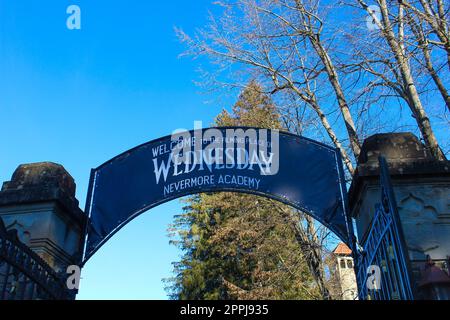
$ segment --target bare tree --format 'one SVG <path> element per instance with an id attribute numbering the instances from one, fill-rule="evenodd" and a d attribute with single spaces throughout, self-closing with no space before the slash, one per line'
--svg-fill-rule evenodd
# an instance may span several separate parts
<path id="1" fill-rule="evenodd" d="M 318 225 L 310 215 L 301 212 L 297 212 L 283 207 L 276 207 L 284 218 L 288 225 L 292 227 L 294 231 L 296 239 L 308 264 L 309 269 L 314 278 L 323 298 L 327 300 L 331 298 L 330 290 L 327 284 L 324 272 L 324 262 L 323 251 L 324 243 L 330 235 L 330 231 L 322 225 Z"/>
<path id="2" fill-rule="evenodd" d="M 405 49 L 405 7 L 402 1 L 393 8 L 384 0 L 377 0 L 381 15 L 381 20 L 377 17 L 364 0 L 357 0 L 360 6 L 371 16 L 378 27 L 381 38 L 386 42 L 387 46 L 382 46 L 380 50 L 389 50 L 386 55 L 392 55 L 393 59 L 384 59 L 362 62 L 367 71 L 380 78 L 386 84 L 394 90 L 404 99 L 411 110 L 416 122 L 424 140 L 431 153 L 436 159 L 441 160 L 445 158 L 439 147 L 435 134 L 431 126 L 429 118 L 423 106 L 410 63 L 412 54 Z M 377 63 L 381 63 L 391 71 L 394 76 L 395 81 L 373 67 Z"/>
<path id="3" fill-rule="evenodd" d="M 450 97 L 446 88 L 439 74 L 434 65 L 432 57 L 432 52 L 433 48 L 430 42 L 430 31 L 425 28 L 422 21 L 420 16 L 415 16 L 410 12 L 407 11 L 406 14 L 407 18 L 407 22 L 410 26 L 412 32 L 415 38 L 418 48 L 420 48 L 422 55 L 421 57 L 417 58 L 416 55 L 413 56 L 419 64 L 423 65 L 433 80 L 441 95 L 446 105 L 448 110 L 450 111 Z"/>
<path id="4" fill-rule="evenodd" d="M 450 39 L 448 25 L 449 3 L 444 0 L 414 0 L 410 1 L 400 0 L 400 4 L 411 11 L 414 14 L 422 21 L 426 22 L 437 37 L 439 41 L 433 40 L 429 40 L 430 43 L 446 51 L 448 67 L 450 68 Z"/>
<path id="5" fill-rule="evenodd" d="M 207 28 L 198 32 L 194 37 L 190 37 L 181 30 L 177 30 L 180 39 L 189 45 L 189 53 L 195 56 L 206 55 L 224 69 L 229 69 L 235 64 L 248 66 L 256 73 L 262 83 L 269 87 L 272 94 L 287 91 L 294 94 L 305 104 L 314 111 L 328 137 L 340 151 L 348 172 L 353 173 L 352 160 L 327 116 L 337 110 L 323 108 L 323 101 L 330 101 L 322 97 L 333 95 L 344 123 L 351 151 L 356 158 L 360 153 L 360 145 L 356 129 L 345 94 L 340 82 L 337 69 L 328 51 L 326 40 L 322 39 L 323 22 L 318 13 L 318 2 L 314 0 L 307 3 L 298 0 L 290 1 L 260 0 L 240 0 L 235 3 L 222 5 L 226 8 L 221 19 L 210 18 L 211 23 Z"/>
<path id="6" fill-rule="evenodd" d="M 275 11 L 259 6 L 254 2 L 253 4 L 258 11 L 271 15 L 280 20 L 280 21 L 288 31 L 304 35 L 308 40 L 319 58 L 328 77 L 328 79 L 335 93 L 337 101 L 341 111 L 350 141 L 351 148 L 355 156 L 358 157 L 360 152 L 360 146 L 353 119 L 349 109 L 348 103 L 340 82 L 337 70 L 328 52 L 326 45 L 321 37 L 324 23 L 322 19 L 319 15 L 319 1 L 310 2 L 308 7 L 305 5 L 305 1 L 295 0 L 292 4 L 288 1 L 280 1 L 281 6 L 288 10 L 293 12 L 292 16 L 288 13 L 284 15 Z"/>

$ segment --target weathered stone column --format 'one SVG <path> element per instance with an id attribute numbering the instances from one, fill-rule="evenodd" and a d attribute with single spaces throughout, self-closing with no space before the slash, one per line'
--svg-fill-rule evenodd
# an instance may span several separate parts
<path id="1" fill-rule="evenodd" d="M 61 165 L 49 162 L 37 163 L 20 165 L 13 174 L 11 181 L 5 182 L 0 192 L 0 216 L 3 220 L 7 229 L 17 229 L 20 240 L 28 246 L 40 256 L 57 272 L 65 272 L 68 265 L 80 265 L 83 247 L 86 218 L 83 212 L 79 207 L 79 203 L 75 196 L 76 186 L 74 180 L 70 175 Z"/>
<path id="2" fill-rule="evenodd" d="M 356 220 L 356 226 L 359 242 L 363 244 L 368 233 L 375 210 L 375 204 L 380 203 L 380 194 L 378 156 L 383 155 L 387 160 L 397 204 L 410 262 L 417 298 L 428 298 L 423 289 L 425 278 L 424 271 L 431 259 L 442 268 L 443 273 L 448 272 L 448 266 L 445 262 L 450 254 L 450 161 L 434 161 L 417 137 L 410 133 L 390 133 L 373 135 L 364 141 L 356 172 L 349 193 L 349 203 L 351 214 Z"/>

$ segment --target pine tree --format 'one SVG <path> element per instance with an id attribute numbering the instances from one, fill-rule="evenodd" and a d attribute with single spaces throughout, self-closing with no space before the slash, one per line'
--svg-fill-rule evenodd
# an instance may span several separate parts
<path id="1" fill-rule="evenodd" d="M 295 215 L 293 209 L 276 201 L 252 195 L 226 192 L 196 195 L 187 198 L 183 213 L 175 217 L 175 221 L 169 230 L 173 244 L 177 245 L 184 253 L 181 261 L 174 263 L 174 277 L 168 280 L 168 290 L 172 299 L 318 299 L 322 297 L 312 277 L 300 245 L 296 236 L 296 230 L 290 218 Z M 262 88 L 253 80 L 241 94 L 231 113 L 224 110 L 216 117 L 217 126 L 249 126 L 280 129 L 282 127 L 275 107 L 270 98 L 262 92 Z"/>

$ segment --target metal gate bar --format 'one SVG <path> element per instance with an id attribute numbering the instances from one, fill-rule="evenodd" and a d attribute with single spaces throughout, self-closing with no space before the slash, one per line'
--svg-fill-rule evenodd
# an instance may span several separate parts
<path id="1" fill-rule="evenodd" d="M 407 253 L 395 199 L 390 179 L 388 167 L 385 158 L 380 155 L 379 160 L 381 195 L 381 204 L 376 205 L 376 210 L 368 236 L 363 247 L 363 251 L 358 257 L 357 279 L 360 299 L 383 300 L 413 300 L 414 298 L 411 286 L 410 269 L 408 263 Z M 379 267 L 380 274 L 368 274 L 368 268 L 372 266 Z M 379 282 L 379 287 L 374 286 L 372 282 L 368 283 L 369 281 Z"/>

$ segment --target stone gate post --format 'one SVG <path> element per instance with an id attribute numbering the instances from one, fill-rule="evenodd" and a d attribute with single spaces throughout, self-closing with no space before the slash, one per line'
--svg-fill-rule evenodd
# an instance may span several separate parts
<path id="1" fill-rule="evenodd" d="M 450 253 L 450 161 L 437 161 L 432 158 L 417 137 L 410 133 L 389 133 L 373 135 L 364 141 L 356 172 L 349 193 L 349 205 L 351 214 L 356 220 L 356 226 L 359 242 L 363 244 L 368 234 L 375 211 L 375 205 L 380 202 L 380 194 L 378 156 L 383 155 L 387 160 L 406 244 L 412 276 L 414 294 L 417 299 L 450 299 L 449 257 Z"/>
<path id="2" fill-rule="evenodd" d="M 4 182 L 0 194 L 0 216 L 8 230 L 13 229 L 17 230 L 19 239 L 40 256 L 57 272 L 65 273 L 68 265 L 77 265 L 81 264 L 86 217 L 79 207 L 79 203 L 75 196 L 76 186 L 74 180 L 62 165 L 49 162 L 22 164 L 13 173 L 11 181 Z"/>

